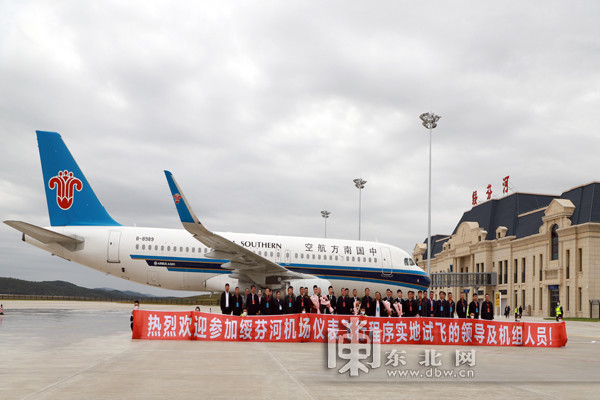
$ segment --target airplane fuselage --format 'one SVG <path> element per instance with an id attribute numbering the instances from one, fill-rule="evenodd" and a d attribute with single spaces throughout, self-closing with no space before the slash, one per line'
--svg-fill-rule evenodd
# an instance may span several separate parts
<path id="1" fill-rule="evenodd" d="M 25 241 L 61 257 L 114 276 L 140 283 L 175 290 L 220 292 L 226 283 L 243 291 L 252 284 L 282 291 L 291 285 L 295 287 L 319 285 L 325 292 L 330 283 L 337 294 L 342 287 L 357 289 L 361 295 L 368 286 L 373 294 L 378 290 L 383 294 L 389 287 L 394 293 L 401 288 L 405 294 L 408 290 L 427 289 L 430 280 L 421 268 L 416 266 L 408 254 L 397 247 L 375 242 L 252 234 L 228 233 L 218 234 L 297 274 L 296 278 L 259 276 L 251 281 L 244 277 L 238 277 L 227 268 L 227 259 L 221 258 L 184 229 L 170 229 L 114 226 L 106 227 L 84 226 L 54 226 L 47 229 L 66 235 L 84 239 L 83 243 L 75 246 L 65 246 L 56 243 L 44 244 L 26 235 Z"/>

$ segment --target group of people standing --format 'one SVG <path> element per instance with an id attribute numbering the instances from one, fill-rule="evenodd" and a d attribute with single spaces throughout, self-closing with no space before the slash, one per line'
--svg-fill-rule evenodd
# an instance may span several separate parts
<path id="1" fill-rule="evenodd" d="M 364 290 L 364 297 L 359 297 L 355 288 L 350 297 L 349 288 L 343 288 L 337 297 L 331 285 L 328 289 L 328 293 L 324 295 L 318 286 L 313 286 L 311 295 L 308 287 L 300 287 L 298 296 L 291 285 L 287 290 L 287 294 L 283 296 L 279 290 L 274 293 L 267 287 L 264 294 L 253 285 L 242 294 L 237 286 L 231 294 L 229 284 L 225 284 L 225 289 L 220 298 L 220 307 L 223 314 L 240 316 L 253 315 L 269 315 L 303 313 L 354 315 L 363 315 L 377 317 L 427 317 L 450 318 L 480 318 L 490 320 L 494 319 L 494 308 L 487 293 L 484 301 L 480 303 L 477 294 L 473 295 L 472 301 L 468 303 L 465 297 L 465 293 L 460 293 L 460 298 L 455 303 L 451 291 L 446 295 L 445 291 L 440 291 L 437 300 L 433 291 L 429 291 L 429 299 L 426 291 L 418 290 L 416 299 L 413 290 L 408 292 L 408 298 L 403 298 L 402 290 L 398 290 L 394 298 L 392 290 L 387 289 L 385 298 L 378 291 L 373 298 L 368 287 Z"/>

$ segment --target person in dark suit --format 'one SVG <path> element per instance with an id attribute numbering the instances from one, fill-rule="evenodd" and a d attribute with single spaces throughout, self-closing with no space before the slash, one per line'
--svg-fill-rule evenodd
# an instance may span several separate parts
<path id="1" fill-rule="evenodd" d="M 424 294 L 422 290 L 417 291 L 418 297 L 417 301 L 418 305 L 418 309 L 417 314 L 422 317 L 426 317 L 428 316 L 427 311 L 427 303 L 428 301 L 426 297 L 424 299 Z"/>
<path id="2" fill-rule="evenodd" d="M 248 288 L 245 288 L 245 292 L 243 296 L 242 295 L 243 299 L 243 308 L 246 308 L 246 302 L 248 297 L 250 293 Z"/>
<path id="3" fill-rule="evenodd" d="M 288 292 L 287 296 L 283 299 L 283 305 L 284 305 L 283 309 L 285 314 L 292 314 L 296 312 L 296 299 L 293 292 L 293 287 L 291 286 L 289 287 L 288 288 Z"/>
<path id="4" fill-rule="evenodd" d="M 473 295 L 473 300 L 469 305 L 468 311 L 468 315 L 470 318 L 479 319 L 479 307 L 478 296 L 475 292 Z"/>
<path id="5" fill-rule="evenodd" d="M 333 287 L 329 285 L 328 289 L 328 293 L 326 296 L 330 304 L 334 311 L 330 312 L 329 308 L 325 307 L 324 313 L 327 314 L 336 314 L 335 310 L 337 305 L 337 300 L 335 295 L 334 294 Z"/>
<path id="6" fill-rule="evenodd" d="M 236 316 L 240 316 L 243 310 L 244 304 L 243 300 L 243 296 L 240 294 L 239 287 L 237 287 L 236 286 L 234 295 L 232 297 L 232 314 Z"/>
<path id="7" fill-rule="evenodd" d="M 232 309 L 232 297 L 233 297 L 229 290 L 229 285 L 227 282 L 225 285 L 225 290 L 221 295 L 220 302 L 220 306 L 222 313 L 223 314 L 227 315 L 231 315 Z"/>
<path id="8" fill-rule="evenodd" d="M 310 308 L 310 307 L 306 300 L 305 295 L 305 289 L 307 288 L 301 287 L 300 286 L 299 292 L 300 290 L 300 293 L 296 300 L 296 313 L 302 313 L 309 312 Z"/>
<path id="9" fill-rule="evenodd" d="M 393 306 L 394 302 L 393 293 L 391 290 L 392 289 L 387 289 L 386 292 L 386 297 L 385 297 L 382 299 L 388 301 L 392 310 L 391 316 L 393 317 L 397 316 L 397 314 Z"/>
<path id="10" fill-rule="evenodd" d="M 494 308 L 492 303 L 489 298 L 489 294 L 486 293 L 484 302 L 481 305 L 481 319 L 489 320 L 493 320 L 494 318 Z"/>
<path id="11" fill-rule="evenodd" d="M 445 291 L 440 291 L 439 296 L 440 298 L 437 300 L 436 305 L 436 310 L 435 316 L 439 318 L 448 318 L 450 313 L 448 300 L 445 299 L 446 295 Z"/>
<path id="12" fill-rule="evenodd" d="M 277 314 L 275 315 L 284 314 L 284 301 L 281 297 L 281 292 L 278 290 L 274 299 L 273 306 L 273 310 L 272 314 Z"/>
<path id="13" fill-rule="evenodd" d="M 456 309 L 456 305 L 452 297 L 452 292 L 448 292 L 448 297 L 449 313 L 448 317 L 450 318 L 454 318 L 454 314 Z"/>
<path id="14" fill-rule="evenodd" d="M 378 290 L 375 294 L 375 298 L 373 301 L 373 316 L 378 317 L 388 317 L 387 309 L 385 307 L 382 301 L 381 294 Z"/>
<path id="15" fill-rule="evenodd" d="M 409 292 L 408 290 L 408 298 L 405 302 L 403 309 L 404 315 L 406 317 L 414 317 L 419 315 L 418 311 L 418 303 L 416 299 L 414 299 L 414 291 L 410 290 Z"/>
<path id="16" fill-rule="evenodd" d="M 248 295 L 246 303 L 246 307 L 248 312 L 248 315 L 257 315 L 259 311 L 259 302 L 258 297 L 256 293 L 256 289 L 255 285 L 251 285 L 251 293 Z"/>
<path id="17" fill-rule="evenodd" d="M 437 312 L 436 307 L 437 309 L 437 303 L 435 299 L 434 298 L 434 292 L 430 290 L 429 294 L 430 296 L 427 303 L 427 313 L 428 317 L 435 317 Z"/>
<path id="18" fill-rule="evenodd" d="M 353 289 L 353 295 L 351 298 L 351 305 L 350 303 L 351 314 L 355 313 L 354 312 L 354 305 L 356 301 L 360 301 L 359 302 L 362 300 L 358 297 L 357 290 L 358 289 Z"/>
<path id="19" fill-rule="evenodd" d="M 460 318 L 467 318 L 468 304 L 466 299 L 465 298 L 465 293 L 461 291 L 459 300 L 456 304 L 456 313 L 459 319 Z"/>
<path id="20" fill-rule="evenodd" d="M 349 305 L 350 301 L 348 294 L 348 289 L 346 288 L 342 288 L 342 290 L 341 294 L 337 299 L 336 309 L 336 313 L 339 315 L 348 315 L 350 314 L 349 309 L 350 309 Z"/>
<path id="21" fill-rule="evenodd" d="M 375 311 L 373 307 L 374 306 L 373 302 L 373 298 L 370 295 L 370 289 L 366 287 L 365 291 L 365 295 L 362 299 L 361 302 L 361 308 L 365 308 L 365 315 L 369 316 L 373 316 L 375 315 Z"/>
<path id="22" fill-rule="evenodd" d="M 261 306 L 261 315 L 270 315 L 274 314 L 274 300 L 270 288 L 266 288 L 265 290 L 265 294 L 261 301 L 260 300 Z"/>

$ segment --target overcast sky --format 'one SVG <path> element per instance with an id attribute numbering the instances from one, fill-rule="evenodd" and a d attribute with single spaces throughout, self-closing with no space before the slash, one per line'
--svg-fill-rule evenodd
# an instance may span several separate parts
<path id="1" fill-rule="evenodd" d="M 211 230 L 321 237 L 324 226 L 320 210 L 332 211 L 327 224 L 328 237 L 356 239 L 358 235 L 358 191 L 351 180 L 360 177 L 368 181 L 362 193 L 362 239 L 383 241 L 410 251 L 427 236 L 428 131 L 420 125 L 419 115 L 430 110 L 442 116 L 433 134 L 432 233 L 450 234 L 464 211 L 471 208 L 471 193 L 477 189 L 481 200 L 488 184 L 492 184 L 495 197 L 501 195 L 503 177 L 510 174 L 510 184 L 516 191 L 554 194 L 599 179 L 600 117 L 600 2 L 596 1 L 453 1 L 238 1 L 193 2 L 187 1 L 0 1 L 0 133 L 2 140 L 0 164 L 0 218 L 21 220 L 46 227 L 48 221 L 35 129 L 60 132 L 108 212 L 123 225 L 181 228 L 162 170 L 171 169 L 201 219 Z M 0 275 L 32 280 L 65 280 L 88 287 L 110 287 L 159 294 L 170 292 L 127 282 L 57 258 L 20 241 L 20 233 L 3 224 L 0 228 Z"/>

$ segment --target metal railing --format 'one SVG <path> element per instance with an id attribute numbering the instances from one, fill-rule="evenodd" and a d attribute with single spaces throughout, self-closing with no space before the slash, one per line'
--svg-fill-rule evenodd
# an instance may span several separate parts
<path id="1" fill-rule="evenodd" d="M 497 285 L 497 272 L 457 273 L 444 272 L 440 273 L 435 273 L 431 275 L 431 287 L 470 287 L 493 286 Z"/>

